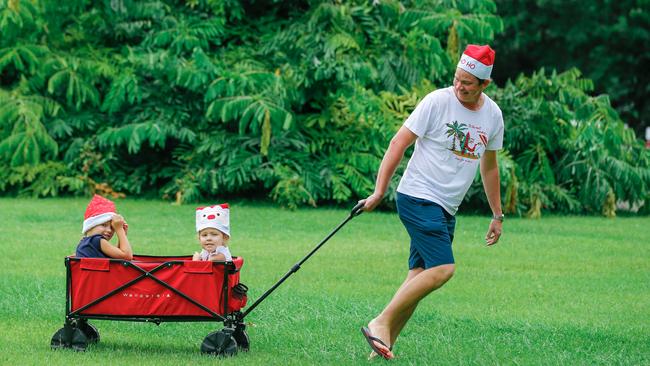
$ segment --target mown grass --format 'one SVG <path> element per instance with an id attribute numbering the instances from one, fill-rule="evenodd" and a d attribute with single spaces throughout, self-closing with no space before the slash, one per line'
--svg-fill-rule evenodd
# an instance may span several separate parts
<path id="1" fill-rule="evenodd" d="M 159 326 L 143 323 L 92 321 L 99 329 L 102 340 L 84 353 L 49 350 L 50 336 L 63 325 L 65 301 L 65 271 L 62 258 L 74 251 L 79 235 L 86 199 L 50 199 L 40 200 L 0 198 L 0 364 L 32 365 L 103 364 L 174 365 L 194 364 L 295 365 L 348 365 L 367 364 L 368 347 L 358 329 L 383 308 L 405 275 L 408 239 L 395 214 L 374 212 L 354 218 L 294 275 L 247 317 L 251 351 L 226 360 L 200 355 L 199 344 L 208 333 L 222 328 L 220 323 L 164 323 Z M 447 285 L 423 301 L 394 348 L 398 357 L 392 364 L 436 365 L 635 365 L 650 364 L 650 221 L 647 217 L 606 219 L 591 217 L 549 217 L 541 220 L 507 219 L 504 236 L 497 247 L 487 248 L 481 243 L 489 220 L 479 216 L 459 216 L 454 246 L 457 265 L 456 275 Z M 324 208 L 289 211 L 263 204 L 231 203 L 232 253 L 246 258 L 241 280 L 250 287 L 250 300 L 255 300 L 347 216 L 348 210 Z M 189 254 L 198 248 L 194 232 L 194 206 L 175 206 L 159 201 L 120 200 L 117 207 L 130 224 L 129 238 L 138 254 L 167 255 Z"/>

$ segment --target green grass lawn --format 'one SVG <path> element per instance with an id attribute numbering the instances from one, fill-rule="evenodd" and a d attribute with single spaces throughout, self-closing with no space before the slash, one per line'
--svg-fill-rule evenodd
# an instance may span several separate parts
<path id="1" fill-rule="evenodd" d="M 65 256 L 73 253 L 79 239 L 86 199 L 49 199 L 41 200 L 0 198 L 0 364 L 14 365 L 127 364 L 150 365 L 221 364 L 254 365 L 334 365 L 383 364 L 383 360 L 366 361 L 369 349 L 359 329 L 381 310 L 405 276 L 409 240 L 395 213 L 365 213 L 351 221 L 296 273 L 247 317 L 251 351 L 226 360 L 200 355 L 199 344 L 208 333 L 221 329 L 221 323 L 164 323 L 159 326 L 146 323 L 92 321 L 101 333 L 101 341 L 83 353 L 50 350 L 49 339 L 63 324 L 65 308 Z M 489 221 L 484 217 L 459 215 L 454 243 L 457 271 L 452 281 L 423 301 L 395 346 L 395 365 L 621 365 L 650 365 L 650 218 L 549 217 L 538 220 L 507 218 L 502 239 L 496 247 L 484 247 L 483 240 Z M 286 211 L 267 204 L 231 203 L 231 251 L 246 260 L 240 279 L 250 287 L 249 301 L 258 298 L 349 214 L 347 210 L 326 208 Z M 194 233 L 194 205 L 175 206 L 159 201 L 121 200 L 116 204 L 129 223 L 129 238 L 137 254 L 184 255 L 199 249 Z"/>

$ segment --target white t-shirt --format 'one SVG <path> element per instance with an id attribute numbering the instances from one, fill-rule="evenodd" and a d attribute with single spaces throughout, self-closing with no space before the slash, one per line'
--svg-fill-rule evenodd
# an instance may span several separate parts
<path id="1" fill-rule="evenodd" d="M 484 105 L 477 111 L 472 111 L 463 106 L 454 94 L 453 86 L 435 91 L 424 97 L 403 125 L 418 136 L 413 154 L 397 189 L 398 192 L 438 203 L 450 214 L 455 214 L 474 178 L 479 164 L 480 158 L 486 150 L 498 150 L 502 148 L 504 127 L 502 113 L 497 104 L 484 94 Z"/>
<path id="2" fill-rule="evenodd" d="M 204 261 L 206 261 L 210 259 L 210 255 L 215 254 L 223 254 L 225 257 L 225 261 L 232 261 L 232 257 L 228 247 L 222 246 L 218 246 L 215 250 L 215 251 L 211 253 L 202 248 L 202 250 L 200 254 L 200 259 Z"/>

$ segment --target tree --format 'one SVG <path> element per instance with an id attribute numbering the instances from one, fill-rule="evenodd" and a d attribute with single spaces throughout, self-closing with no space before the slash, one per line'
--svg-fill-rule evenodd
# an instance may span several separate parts
<path id="1" fill-rule="evenodd" d="M 610 95 L 612 103 L 624 121 L 634 128 L 640 137 L 647 123 L 646 116 L 650 115 L 650 105 L 647 100 L 650 90 L 650 78 L 644 66 L 650 62 L 650 16 L 648 0 L 606 0 L 587 2 L 552 0 L 521 1 L 517 0 L 497 0 L 498 12 L 505 22 L 505 31 L 495 38 L 498 64 L 508 67 L 495 67 L 494 78 L 502 86 L 507 79 L 513 79 L 521 73 L 529 74 L 542 67 L 560 72 L 575 67 L 582 71 L 586 77 L 594 81 L 596 92 Z"/>
<path id="2" fill-rule="evenodd" d="M 151 1 L 0 1 L 0 159 L 5 169 L 0 172 L 0 193 L 41 195 L 102 193 L 160 197 L 181 202 L 236 196 L 268 197 L 286 207 L 350 201 L 366 196 L 373 190 L 375 173 L 390 139 L 417 104 L 429 92 L 450 82 L 459 52 L 469 43 L 489 43 L 504 27 L 492 0 L 346 1 L 302 1 L 292 2 L 235 0 Z M 647 156 L 611 109 L 608 98 L 590 96 L 591 83 L 576 72 L 547 74 L 543 71 L 520 77 L 500 90 L 493 83 L 489 91 L 502 105 L 506 117 L 507 151 L 499 155 L 508 212 L 539 214 L 552 207 L 569 212 L 609 212 L 612 200 L 647 201 L 647 188 L 632 190 L 624 184 L 647 185 Z M 448 133 L 460 142 L 460 151 L 469 147 L 463 126 L 450 120 Z M 589 194 L 580 195 L 583 182 L 593 185 Z M 597 146 L 597 155 L 588 149 L 577 151 L 575 146 Z M 467 200 L 482 199 L 473 188 Z M 389 195 L 385 204 L 392 205 L 394 197 Z"/>

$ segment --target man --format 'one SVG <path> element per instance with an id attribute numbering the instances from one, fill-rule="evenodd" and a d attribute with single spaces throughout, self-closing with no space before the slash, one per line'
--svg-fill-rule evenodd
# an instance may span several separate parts
<path id="1" fill-rule="evenodd" d="M 495 152 L 502 148 L 504 125 L 501 110 L 483 91 L 489 84 L 495 53 L 489 46 L 468 45 L 458 63 L 454 78 L 453 86 L 430 93 L 420 102 L 391 141 L 380 165 L 374 193 L 364 200 L 364 211 L 372 211 L 382 200 L 391 179 L 407 148 L 415 143 L 415 149 L 397 189 L 397 208 L 399 216 L 411 239 L 408 273 L 405 280 L 383 311 L 361 330 L 373 351 L 372 356 L 379 355 L 387 359 L 394 358 L 392 347 L 400 332 L 415 310 L 420 300 L 446 283 L 454 273 L 454 260 L 451 246 L 455 227 L 455 214 L 473 180 L 479 165 L 485 192 L 493 215 L 485 238 L 487 246 L 496 244 L 501 236 L 503 216 L 501 208 L 499 171 Z"/>

